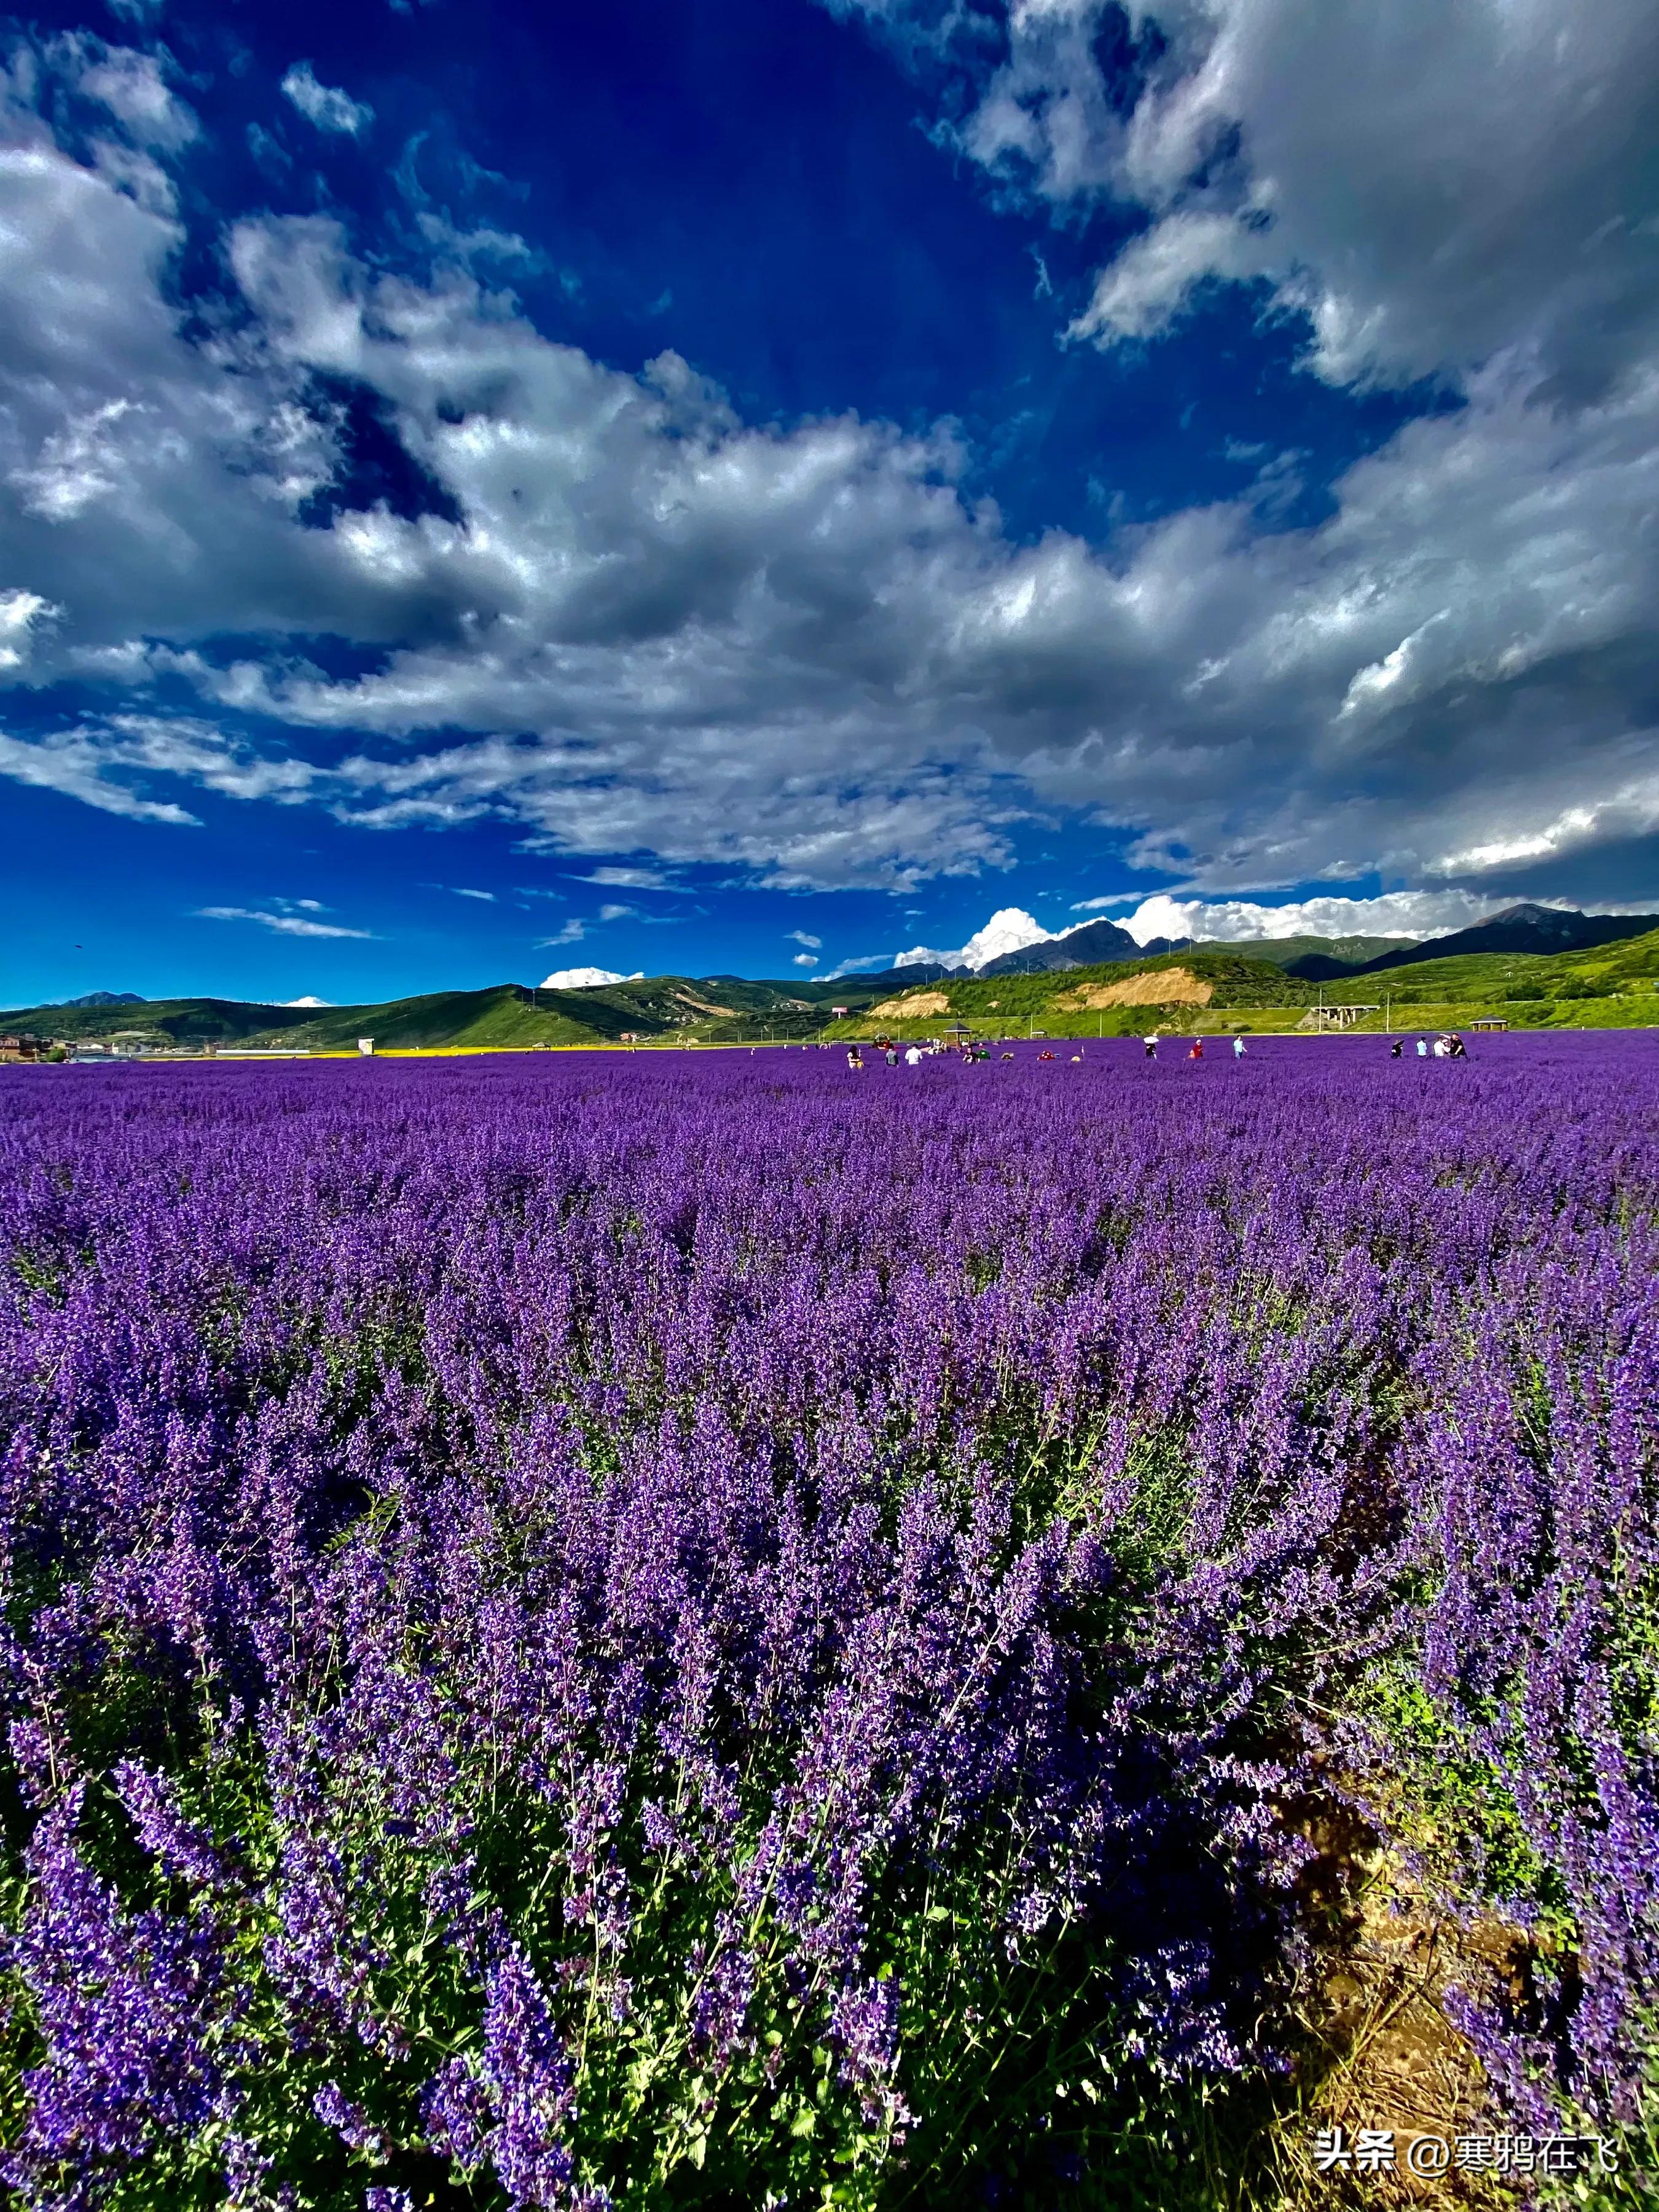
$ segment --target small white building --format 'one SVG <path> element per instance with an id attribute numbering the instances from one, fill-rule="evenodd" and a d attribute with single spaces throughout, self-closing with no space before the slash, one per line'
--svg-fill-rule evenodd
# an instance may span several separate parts
<path id="1" fill-rule="evenodd" d="M 373 1056 L 374 1052 L 374 1039 L 371 1036 L 360 1036 L 357 1041 L 357 1050 L 361 1056 Z"/>

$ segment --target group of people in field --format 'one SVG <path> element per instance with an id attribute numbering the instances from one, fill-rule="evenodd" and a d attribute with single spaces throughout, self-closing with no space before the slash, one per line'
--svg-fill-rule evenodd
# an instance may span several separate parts
<path id="1" fill-rule="evenodd" d="M 1421 1060 L 1430 1056 L 1449 1059 L 1468 1058 L 1467 1048 L 1460 1034 L 1449 1032 L 1438 1035 L 1431 1041 L 1426 1036 L 1419 1035 L 1415 1040 L 1415 1054 Z M 1391 1057 L 1398 1059 L 1403 1056 L 1404 1039 L 1395 1039 L 1391 1047 Z"/>
<path id="2" fill-rule="evenodd" d="M 903 1063 L 915 1068 L 927 1060 L 949 1057 L 959 1059 L 965 1066 L 991 1060 L 990 1044 L 975 1039 L 947 1047 L 935 1040 L 903 1045 L 888 1036 L 876 1038 L 871 1050 L 891 1066 Z M 1425 1034 L 1416 1036 L 1414 1047 L 1417 1058 L 1467 1059 L 1467 1048 L 1462 1036 L 1451 1031 L 1430 1038 Z M 862 1072 L 866 1065 L 862 1045 L 855 1041 L 848 1047 L 847 1065 L 854 1072 Z M 1156 1061 L 1160 1042 L 1178 1042 L 1163 1039 L 1155 1030 L 1142 1038 L 1145 1058 Z M 1185 1055 L 1188 1061 L 1201 1062 L 1206 1059 L 1204 1038 L 1194 1036 Z M 1231 1056 L 1237 1063 L 1248 1054 L 1244 1036 L 1235 1033 L 1231 1039 Z M 1390 1058 L 1403 1058 L 1407 1040 L 1397 1036 L 1391 1041 Z M 1059 1055 L 1047 1044 L 1036 1056 L 1039 1062 L 1056 1062 Z M 1005 1062 L 1016 1058 L 1012 1049 L 1003 1049 L 998 1056 Z M 1080 1047 L 1068 1057 L 1073 1064 L 1080 1062 L 1085 1055 Z"/>
<path id="3" fill-rule="evenodd" d="M 919 1066 L 924 1060 L 947 1057 L 958 1059 L 964 1066 L 991 1060 L 991 1050 L 988 1042 L 974 1039 L 948 1047 L 934 1040 L 902 1046 L 891 1037 L 881 1036 L 876 1039 L 871 1049 L 890 1066 L 898 1066 L 902 1055 L 906 1066 Z M 866 1064 L 860 1042 L 850 1043 L 846 1054 L 848 1068 L 861 1073 Z M 1013 1060 L 1012 1051 L 1003 1051 L 1002 1060 Z"/>
<path id="4" fill-rule="evenodd" d="M 1156 1061 L 1161 1033 L 1154 1030 L 1142 1039 L 1145 1058 Z M 1204 1039 L 1194 1036 L 1186 1056 L 1188 1060 L 1201 1061 L 1205 1059 Z M 1246 1056 L 1246 1047 L 1243 1036 L 1235 1034 L 1231 1041 L 1233 1059 L 1237 1061 Z"/>

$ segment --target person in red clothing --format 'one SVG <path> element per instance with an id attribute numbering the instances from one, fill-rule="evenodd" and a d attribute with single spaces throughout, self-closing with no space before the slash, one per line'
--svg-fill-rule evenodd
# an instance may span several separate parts
<path id="1" fill-rule="evenodd" d="M 1204 1058 L 1202 1040 L 1195 1037 L 1188 1056 L 1189 1060 L 1200 1060 Z"/>

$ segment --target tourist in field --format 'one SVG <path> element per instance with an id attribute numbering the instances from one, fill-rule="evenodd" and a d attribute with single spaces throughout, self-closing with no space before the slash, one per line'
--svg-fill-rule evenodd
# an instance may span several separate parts
<path id="1" fill-rule="evenodd" d="M 923 1056 L 922 1048 L 913 1043 L 907 1050 L 904 1056 L 908 1066 L 915 1067 L 920 1066 Z"/>
<path id="2" fill-rule="evenodd" d="M 1243 1036 L 1236 1035 L 1233 1040 L 1232 1048 L 1235 1060 L 1240 1060 L 1245 1056 L 1246 1049 Z"/>
<path id="3" fill-rule="evenodd" d="M 1403 1046 L 1403 1040 L 1396 1039 L 1392 1043 L 1390 1054 L 1391 1058 L 1397 1060 L 1402 1056 Z"/>
<path id="4" fill-rule="evenodd" d="M 857 1044 L 854 1044 L 848 1049 L 847 1060 L 849 1069 L 857 1072 L 863 1072 L 864 1064 L 860 1048 Z"/>
<path id="5" fill-rule="evenodd" d="M 1202 1039 L 1194 1038 L 1188 1055 L 1188 1060 L 1201 1061 L 1204 1057 Z"/>
<path id="6" fill-rule="evenodd" d="M 1416 1051 L 1419 1058 L 1427 1057 L 1428 1048 L 1426 1039 L 1420 1035 L 1416 1041 Z"/>
<path id="7" fill-rule="evenodd" d="M 1155 1031 L 1146 1036 L 1144 1039 L 1145 1058 L 1156 1060 L 1158 1039 L 1158 1034 Z"/>

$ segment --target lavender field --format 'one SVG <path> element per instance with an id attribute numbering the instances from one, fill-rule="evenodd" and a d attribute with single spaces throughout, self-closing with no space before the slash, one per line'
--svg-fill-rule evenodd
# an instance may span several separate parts
<path id="1" fill-rule="evenodd" d="M 1659 1037 L 1502 1040 L 1465 1063 L 1389 1061 L 1381 1043 L 1261 1043 L 1243 1064 L 1148 1064 L 1127 1043 L 1068 1061 L 847 1070 L 840 1053 L 0 1073 L 0 1692 L 5 1701 L 0 2120 L 5 2177 L 27 2207 L 1150 2206 L 1273 2203 L 1319 2105 L 1321 1988 L 1368 1893 L 1467 1931 L 1469 1966 L 1436 2000 L 1480 2063 L 1494 2125 L 1642 2135 L 1651 2117 L 1659 1900 Z"/>

